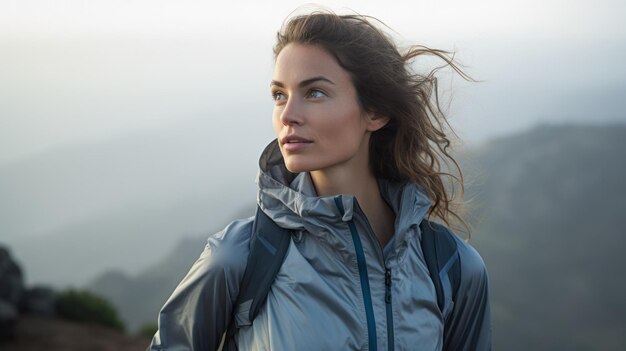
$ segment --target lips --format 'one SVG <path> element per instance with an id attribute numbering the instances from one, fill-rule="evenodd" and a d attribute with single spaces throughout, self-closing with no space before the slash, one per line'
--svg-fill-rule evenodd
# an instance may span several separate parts
<path id="1" fill-rule="evenodd" d="M 291 153 L 296 153 L 305 152 L 308 148 L 314 141 L 295 135 L 290 135 L 285 137 L 280 140 L 282 147 L 283 152 Z"/>
<path id="2" fill-rule="evenodd" d="M 296 135 L 291 135 L 285 137 L 281 139 L 281 144 L 286 145 L 284 144 L 289 144 L 304 143 L 304 144 L 308 143 L 312 143 L 312 140 L 307 139 Z"/>

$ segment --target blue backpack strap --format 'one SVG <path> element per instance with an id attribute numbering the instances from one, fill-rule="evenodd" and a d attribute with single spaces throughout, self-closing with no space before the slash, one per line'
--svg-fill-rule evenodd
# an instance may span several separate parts
<path id="1" fill-rule="evenodd" d="M 422 236 L 421 244 L 426 264 L 435 287 L 437 298 L 437 302 L 446 324 L 453 308 L 460 282 L 461 275 L 459 257 L 456 240 L 453 233 L 444 226 L 428 220 L 424 220 L 420 225 Z M 448 328 L 444 328 L 444 333 Z"/>
<path id="2" fill-rule="evenodd" d="M 243 326 L 250 325 L 265 302 L 272 284 L 283 263 L 291 238 L 291 231 L 280 227 L 259 208 L 257 208 L 250 241 L 250 251 L 246 268 L 240 286 L 239 293 L 233 311 L 232 319 L 227 332 L 227 337 L 231 338 L 237 329 Z"/>

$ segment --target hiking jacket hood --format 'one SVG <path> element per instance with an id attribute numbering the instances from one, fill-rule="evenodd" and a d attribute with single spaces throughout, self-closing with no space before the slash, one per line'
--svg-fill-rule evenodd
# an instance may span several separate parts
<path id="1" fill-rule="evenodd" d="M 273 141 L 261 155 L 258 178 L 258 207 L 281 227 L 291 230 L 293 234 L 284 262 L 263 305 L 254 321 L 248 321 L 246 306 L 233 312 L 247 261 L 253 218 L 234 221 L 222 231 L 209 237 L 204 251 L 163 307 L 159 315 L 159 328 L 152 341 L 151 350 L 216 350 L 233 316 L 241 326 L 229 344 L 244 350 L 442 350 L 444 343 L 444 320 L 451 317 L 455 332 L 446 332 L 446 344 L 450 350 L 489 350 L 491 341 L 486 272 L 481 257 L 468 245 L 459 239 L 459 251 L 462 275 L 459 291 L 464 291 L 449 315 L 444 316 L 438 307 L 435 288 L 430 278 L 420 245 L 421 234 L 419 226 L 432 204 L 416 184 L 378 181 L 381 194 L 396 215 L 394 234 L 384 248 L 380 245 L 356 199 L 351 195 L 318 196 L 308 173 L 293 174 L 286 170 L 277 142 Z"/>

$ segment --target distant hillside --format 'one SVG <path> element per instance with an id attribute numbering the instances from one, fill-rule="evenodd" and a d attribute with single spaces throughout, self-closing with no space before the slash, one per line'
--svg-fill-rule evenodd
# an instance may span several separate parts
<path id="1" fill-rule="evenodd" d="M 498 139 L 466 153 L 460 157 L 468 179 L 467 195 L 472 199 L 472 217 L 475 223 L 472 244 L 478 248 L 487 264 L 490 274 L 495 350 L 626 350 L 626 282 L 621 271 L 626 265 L 626 230 L 622 228 L 626 211 L 626 156 L 626 124 L 606 126 L 539 126 L 527 132 Z M 116 303 L 132 328 L 146 321 L 154 321 L 160 307 L 202 249 L 205 238 L 182 241 L 168 257 L 152 268 L 134 277 L 110 273 L 101 277 L 92 287 Z"/>
<path id="2" fill-rule="evenodd" d="M 468 191 L 474 199 L 474 216 L 481 221 L 476 227 L 474 244 L 480 251 L 488 266 L 491 280 L 494 323 L 495 350 L 626 350 L 626 281 L 621 270 L 626 266 L 624 216 L 626 212 L 626 124 L 599 126 L 540 126 L 526 133 L 498 139 L 469 154 L 465 160 L 471 170 L 469 177 L 477 182 Z"/>

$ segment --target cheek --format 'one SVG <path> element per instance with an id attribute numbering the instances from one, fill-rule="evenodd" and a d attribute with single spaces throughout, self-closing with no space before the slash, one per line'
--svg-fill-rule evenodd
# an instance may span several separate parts
<path id="1" fill-rule="evenodd" d="M 359 146 L 364 132 L 364 127 L 362 122 L 362 118 L 358 109 L 350 108 L 352 109 L 344 109 L 327 120 L 320 128 L 321 133 L 328 142 L 327 146 L 334 147 L 348 152 L 352 149 Z"/>
<path id="2" fill-rule="evenodd" d="M 339 148 L 347 142 L 345 133 L 347 129 L 345 125 L 335 121 L 327 123 L 326 124 L 317 129 L 321 139 L 323 139 L 325 146 L 331 148 Z"/>

